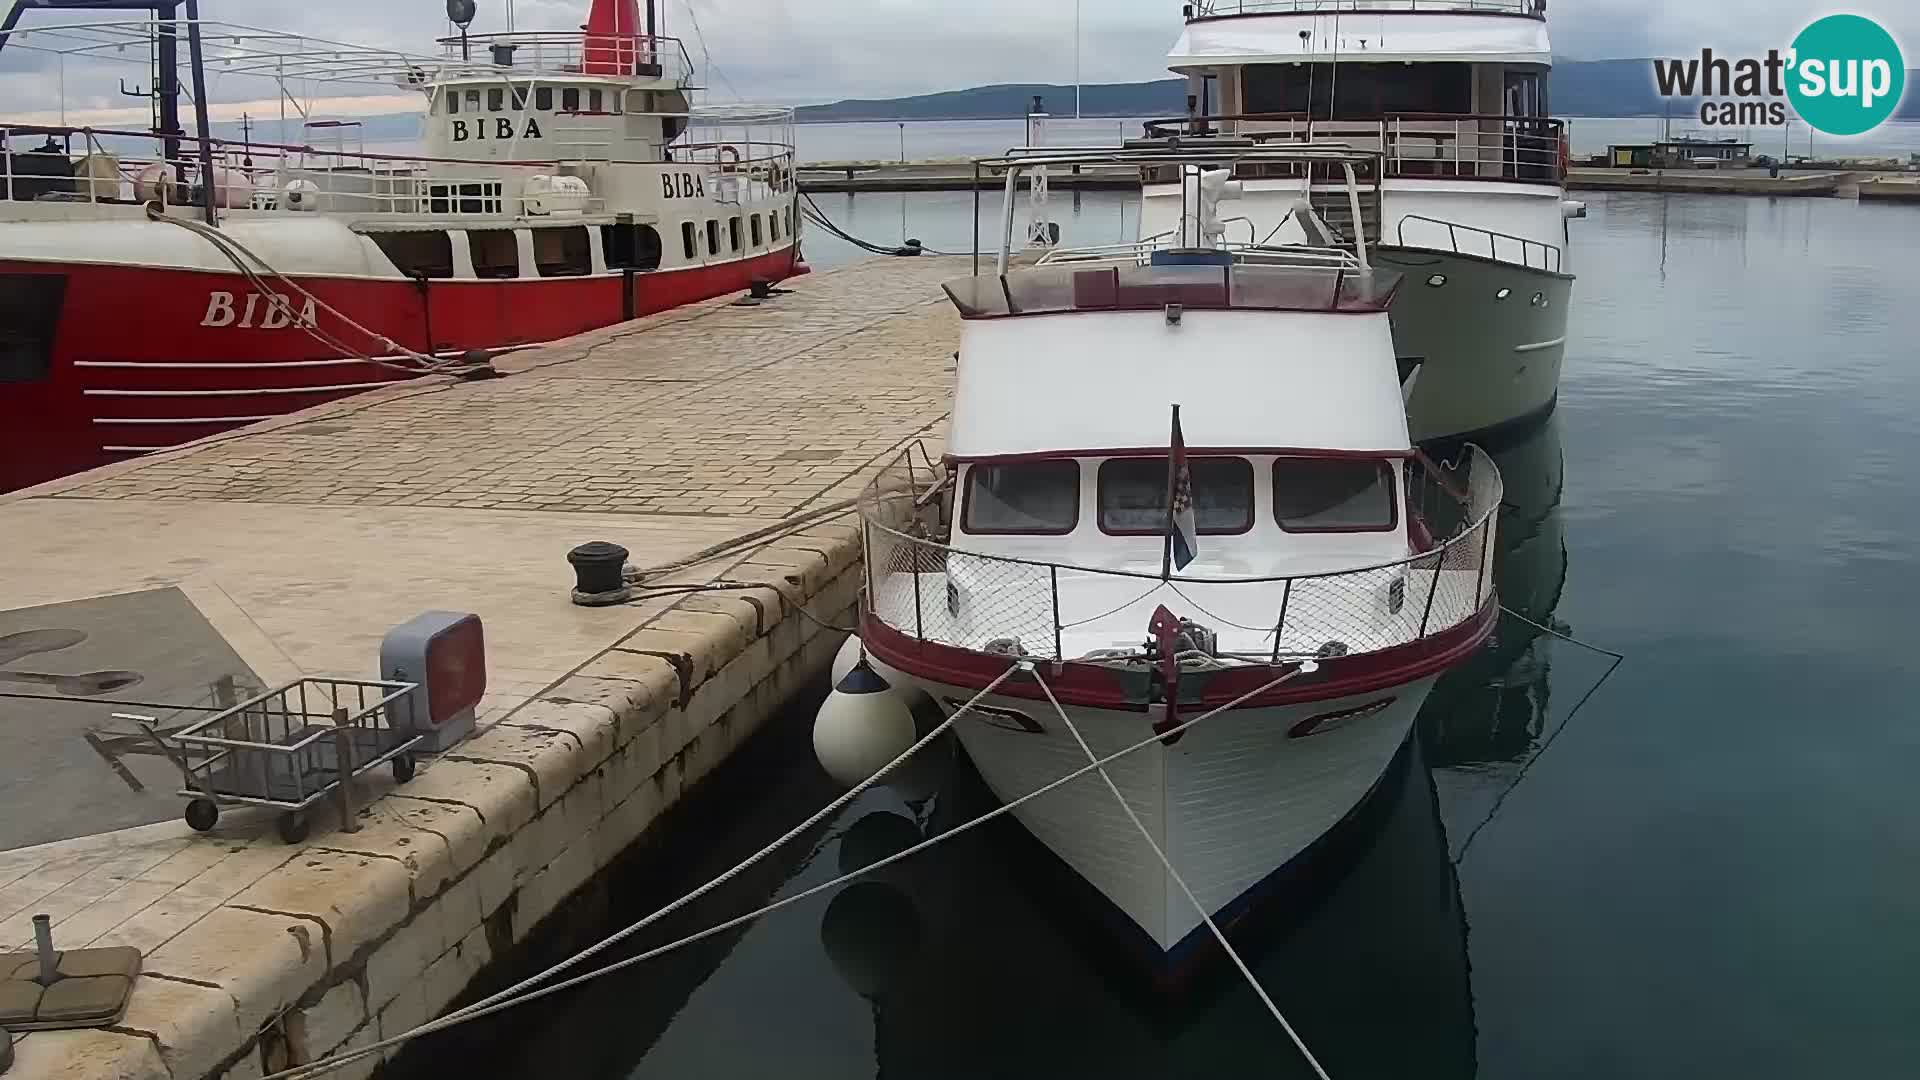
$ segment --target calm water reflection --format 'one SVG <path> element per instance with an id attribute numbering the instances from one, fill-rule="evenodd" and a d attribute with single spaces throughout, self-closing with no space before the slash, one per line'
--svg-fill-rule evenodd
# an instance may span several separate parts
<path id="1" fill-rule="evenodd" d="M 1623 669 L 1564 732 L 1568 713 L 1608 662 L 1506 618 L 1490 649 L 1444 681 L 1421 718 L 1417 748 L 1348 869 L 1254 956 L 1262 977 L 1336 1077 L 1907 1076 L 1920 1056 L 1920 786 L 1906 615 L 1920 606 L 1911 552 L 1920 517 L 1904 465 L 1920 448 L 1920 290 L 1905 258 L 1920 239 L 1920 210 L 1837 202 L 1611 195 L 1575 226 L 1579 281 L 1561 409 L 1551 422 L 1495 450 L 1508 482 L 1497 576 L 1503 598 L 1527 617 L 1629 653 Z M 933 1077 L 1305 1075 L 1251 993 L 1227 980 L 1168 1017 L 1110 977 L 1080 940 L 1075 912 L 1035 876 L 1018 830 L 988 828 L 887 873 L 650 966 L 512 1014 L 518 1020 L 428 1042 L 406 1060 L 403 1075 L 463 1065 L 484 1074 L 582 1077 Z M 609 910 L 576 912 L 573 929 L 588 940 L 706 879 L 828 799 L 799 716 L 770 730 L 681 816 L 675 838 L 635 857 L 614 883 Z M 813 884 L 979 811 L 984 797 L 959 759 L 934 776 L 927 801 L 871 793 L 807 845 L 766 864 L 662 932 L 672 937 Z M 835 219 L 876 240 L 900 222 L 933 246 L 961 246 L 970 231 L 970 196 L 823 198 Z M 1087 196 L 1068 237 L 1095 243 L 1120 230 L 1128 199 Z M 806 243 L 817 265 L 840 258 L 815 230 Z"/>

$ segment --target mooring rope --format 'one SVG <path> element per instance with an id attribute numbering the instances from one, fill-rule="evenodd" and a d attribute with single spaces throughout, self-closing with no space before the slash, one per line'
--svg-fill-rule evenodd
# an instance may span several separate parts
<path id="1" fill-rule="evenodd" d="M 1296 667 L 1239 697 L 1163 733 L 1157 733 L 954 828 L 859 869 L 637 955 L 538 989 L 526 989 L 610 946 L 613 938 L 487 999 L 410 1030 L 336 1056 L 268 1075 L 261 1080 L 298 1080 L 321 1075 L 409 1041 L 545 997 L 615 973 L 733 929 L 866 876 L 956 838 L 1116 761 L 1191 729 L 1299 676 L 1303 669 Z M 745 863 L 616 936 L 623 937 L 710 891 L 725 880 L 807 830 L 808 825 L 792 831 Z M 1017 662 L 958 711 L 942 727 L 949 726 L 1017 670 Z M 871 779 L 810 820 L 816 822 L 874 783 Z M 920 743 L 875 776 L 876 780 L 920 748 Z"/>
<path id="2" fill-rule="evenodd" d="M 1103 782 L 1166 871 L 1194 907 L 1205 925 L 1320 1080 L 1330 1080 L 1328 1074 L 1236 949 L 1230 943 L 1213 918 L 1211 913 L 1186 882 L 1124 796 L 1036 667 L 1029 662 L 1024 669 L 1040 686 L 1065 726 L 1090 762 L 1096 767 Z M 1317 668 L 1313 661 L 1307 661 L 1295 670 L 1308 674 Z"/>
<path id="3" fill-rule="evenodd" d="M 168 215 L 157 203 L 148 203 L 146 210 L 148 219 L 182 228 L 203 238 L 232 263 L 245 279 L 264 295 L 275 297 L 281 295 L 248 263 L 248 259 L 284 286 L 303 297 L 348 327 L 389 349 L 391 353 L 412 360 L 413 364 L 398 364 L 352 347 L 315 325 L 310 325 L 296 315 L 291 321 L 294 326 L 328 348 L 363 362 L 412 375 L 451 374 L 484 367 L 460 357 L 442 358 L 410 349 L 350 318 L 277 269 L 238 240 L 208 225 Z"/>
<path id="4" fill-rule="evenodd" d="M 1502 605 L 1501 612 L 1551 636 L 1612 659 L 1607 669 L 1579 700 L 1563 722 L 1543 741 L 1539 749 L 1519 769 L 1512 780 L 1494 801 L 1487 812 L 1469 832 L 1452 861 L 1456 867 L 1463 861 L 1476 839 L 1500 812 L 1508 798 L 1530 771 L 1574 721 L 1590 700 L 1626 660 L 1625 655 L 1578 639 L 1564 632 L 1538 622 Z"/>
<path id="5" fill-rule="evenodd" d="M 715 890 L 840 811 L 942 735 L 977 704 L 1015 674 L 1018 664 L 1011 665 L 952 715 L 885 766 L 797 826 L 730 869 L 650 915 L 609 936 L 594 945 L 502 991 L 411 1032 L 357 1050 L 353 1056 L 375 1051 L 484 1013 L 494 1007 L 523 999 L 526 991 L 617 944 Z M 317 1075 L 303 1070 L 315 1068 L 307 1065 L 274 1076 Z M 353 1059 L 344 1056 L 326 1063 L 330 1069 Z"/>

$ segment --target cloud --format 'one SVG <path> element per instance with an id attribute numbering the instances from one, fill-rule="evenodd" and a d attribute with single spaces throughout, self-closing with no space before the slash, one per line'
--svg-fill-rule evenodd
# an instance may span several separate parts
<path id="1" fill-rule="evenodd" d="M 682 39 L 716 98 L 807 103 L 851 97 L 883 97 L 1004 82 L 1071 82 L 1075 74 L 1073 0 L 660 0 L 665 32 Z M 1556 52 L 1578 58 L 1689 54 L 1707 46 L 1737 55 L 1785 45 L 1800 27 L 1828 11 L 1827 0 L 1724 0 L 1718 3 L 1673 4 L 1667 0 L 1549 0 Z M 431 55 L 435 39 L 451 32 L 440 4 L 429 0 L 205 0 L 206 17 Z M 1079 0 L 1083 27 L 1079 65 L 1084 82 L 1128 82 L 1162 77 L 1165 53 L 1180 32 L 1179 0 Z M 42 112 L 58 107 L 59 92 L 46 58 L 10 49 L 0 55 L 0 96 L 12 109 Z M 146 80 L 140 56 L 128 67 L 68 65 L 69 110 L 130 107 L 117 91 L 119 74 Z M 571 30 L 583 22 L 590 0 L 515 0 L 514 25 L 519 30 Z M 1883 10 L 1864 9 L 1920 51 L 1920 4 L 1880 0 Z M 222 102 L 270 100 L 276 91 L 270 81 L 216 76 L 209 97 Z M 506 0 L 482 0 L 474 34 L 506 30 Z M 295 88 L 329 97 L 392 93 L 392 86 Z M 51 19 L 47 13 L 30 13 L 26 26 Z"/>

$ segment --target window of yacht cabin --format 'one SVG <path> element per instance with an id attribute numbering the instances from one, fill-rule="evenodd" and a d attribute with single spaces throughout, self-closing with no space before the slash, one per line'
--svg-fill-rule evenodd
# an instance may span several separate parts
<path id="1" fill-rule="evenodd" d="M 1398 525 L 1398 508 L 1394 496 L 1394 465 L 1388 461 L 1308 458 L 1278 458 L 1273 465 L 1273 484 L 1276 519 L 1283 530 L 1292 533 L 1389 531 Z"/>
<path id="2" fill-rule="evenodd" d="M 20 384 L 45 380 L 51 375 L 53 344 L 62 313 L 67 281 L 65 274 L 0 274 L 0 384 Z"/>
<path id="3" fill-rule="evenodd" d="M 492 230 L 469 230 L 467 234 L 471 248 L 472 260 L 476 277 L 487 279 L 512 279 L 520 275 L 517 239 L 514 230 L 496 229 Z"/>
<path id="4" fill-rule="evenodd" d="M 416 280 L 426 278 L 451 278 L 454 272 L 451 240 L 447 232 L 439 230 L 417 231 L 371 232 L 367 234 L 403 275 Z"/>
<path id="5" fill-rule="evenodd" d="M 719 251 L 719 225 L 717 220 L 710 219 L 706 223 L 706 247 L 708 256 L 718 255 Z"/>
<path id="6" fill-rule="evenodd" d="M 685 255 L 688 260 L 696 260 L 699 256 L 697 240 L 697 232 L 695 224 L 691 222 L 684 222 L 682 227 Z"/>
<path id="7" fill-rule="evenodd" d="M 968 472 L 968 486 L 961 526 L 965 532 L 978 535 L 1007 534 L 1064 535 L 1073 532 L 1078 523 L 1080 504 L 1080 464 L 1074 459 L 972 465 Z"/>
<path id="8" fill-rule="evenodd" d="M 580 90 L 576 87 L 567 87 L 562 90 L 561 101 L 561 111 L 571 113 L 580 111 Z"/>
<path id="9" fill-rule="evenodd" d="M 1099 526 L 1103 532 L 1116 535 L 1161 534 L 1166 530 L 1169 507 L 1169 460 L 1164 456 L 1156 458 L 1123 458 L 1102 462 L 1098 474 Z M 1194 489 L 1196 526 L 1201 535 L 1234 535 L 1250 531 L 1254 523 L 1254 474 L 1252 464 L 1245 459 L 1228 457 L 1193 457 L 1188 461 Z"/>
<path id="10" fill-rule="evenodd" d="M 763 243 L 763 236 L 762 217 L 758 214 L 753 214 L 750 220 L 750 226 L 751 242 L 754 247 L 760 247 Z"/>
<path id="11" fill-rule="evenodd" d="M 598 88 L 593 88 L 588 91 L 588 111 L 592 113 L 599 113 L 603 111 L 603 91 Z"/>
<path id="12" fill-rule="evenodd" d="M 650 225 L 626 224 L 602 225 L 603 251 L 607 267 L 611 270 L 633 269 L 640 270 L 655 270 L 662 262 L 663 246 L 660 234 Z M 686 238 L 691 247 L 691 235 Z"/>
<path id="13" fill-rule="evenodd" d="M 779 213 L 777 209 L 768 214 L 768 224 L 771 241 L 777 241 L 781 238 Z"/>
<path id="14" fill-rule="evenodd" d="M 532 229 L 535 264 L 540 277 L 586 276 L 592 272 L 591 246 L 589 233 L 584 226 L 555 227 Z"/>
<path id="15" fill-rule="evenodd" d="M 742 247 L 743 233 L 742 219 L 738 217 L 729 219 L 729 228 L 730 250 L 738 253 Z"/>
<path id="16" fill-rule="evenodd" d="M 540 86 L 535 89 L 535 108 L 539 111 L 552 111 L 554 99 L 553 88 L 548 86 Z"/>
<path id="17" fill-rule="evenodd" d="M 1242 110 L 1249 114 L 1311 114 L 1314 119 L 1371 119 L 1394 113 L 1418 113 L 1473 114 L 1473 66 L 1463 63 L 1374 64 L 1341 62 L 1337 83 L 1331 78 L 1331 64 L 1254 64 L 1243 69 Z"/>
<path id="18" fill-rule="evenodd" d="M 448 115 L 458 114 L 460 110 L 460 92 L 456 89 L 446 91 L 443 95 L 445 102 L 445 109 Z"/>
<path id="19" fill-rule="evenodd" d="M 519 111 L 525 111 L 528 105 L 529 97 L 529 88 L 527 83 L 512 83 L 514 110 Z"/>
<path id="20" fill-rule="evenodd" d="M 465 92 L 466 110 L 470 112 L 477 112 L 481 111 L 481 98 L 479 90 L 475 89 L 470 89 Z"/>
<path id="21" fill-rule="evenodd" d="M 503 88 L 495 87 L 487 90 L 487 105 L 488 111 L 499 112 L 504 110 L 505 100 L 505 92 Z"/>

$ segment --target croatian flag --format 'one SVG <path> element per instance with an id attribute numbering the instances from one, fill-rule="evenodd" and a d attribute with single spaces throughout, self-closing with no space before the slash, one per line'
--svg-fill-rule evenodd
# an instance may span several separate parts
<path id="1" fill-rule="evenodd" d="M 1168 556 L 1174 568 L 1183 570 L 1198 557 L 1198 540 L 1192 479 L 1180 422 L 1179 405 L 1173 407 L 1172 433 L 1170 447 L 1170 506 L 1168 536 Z"/>

